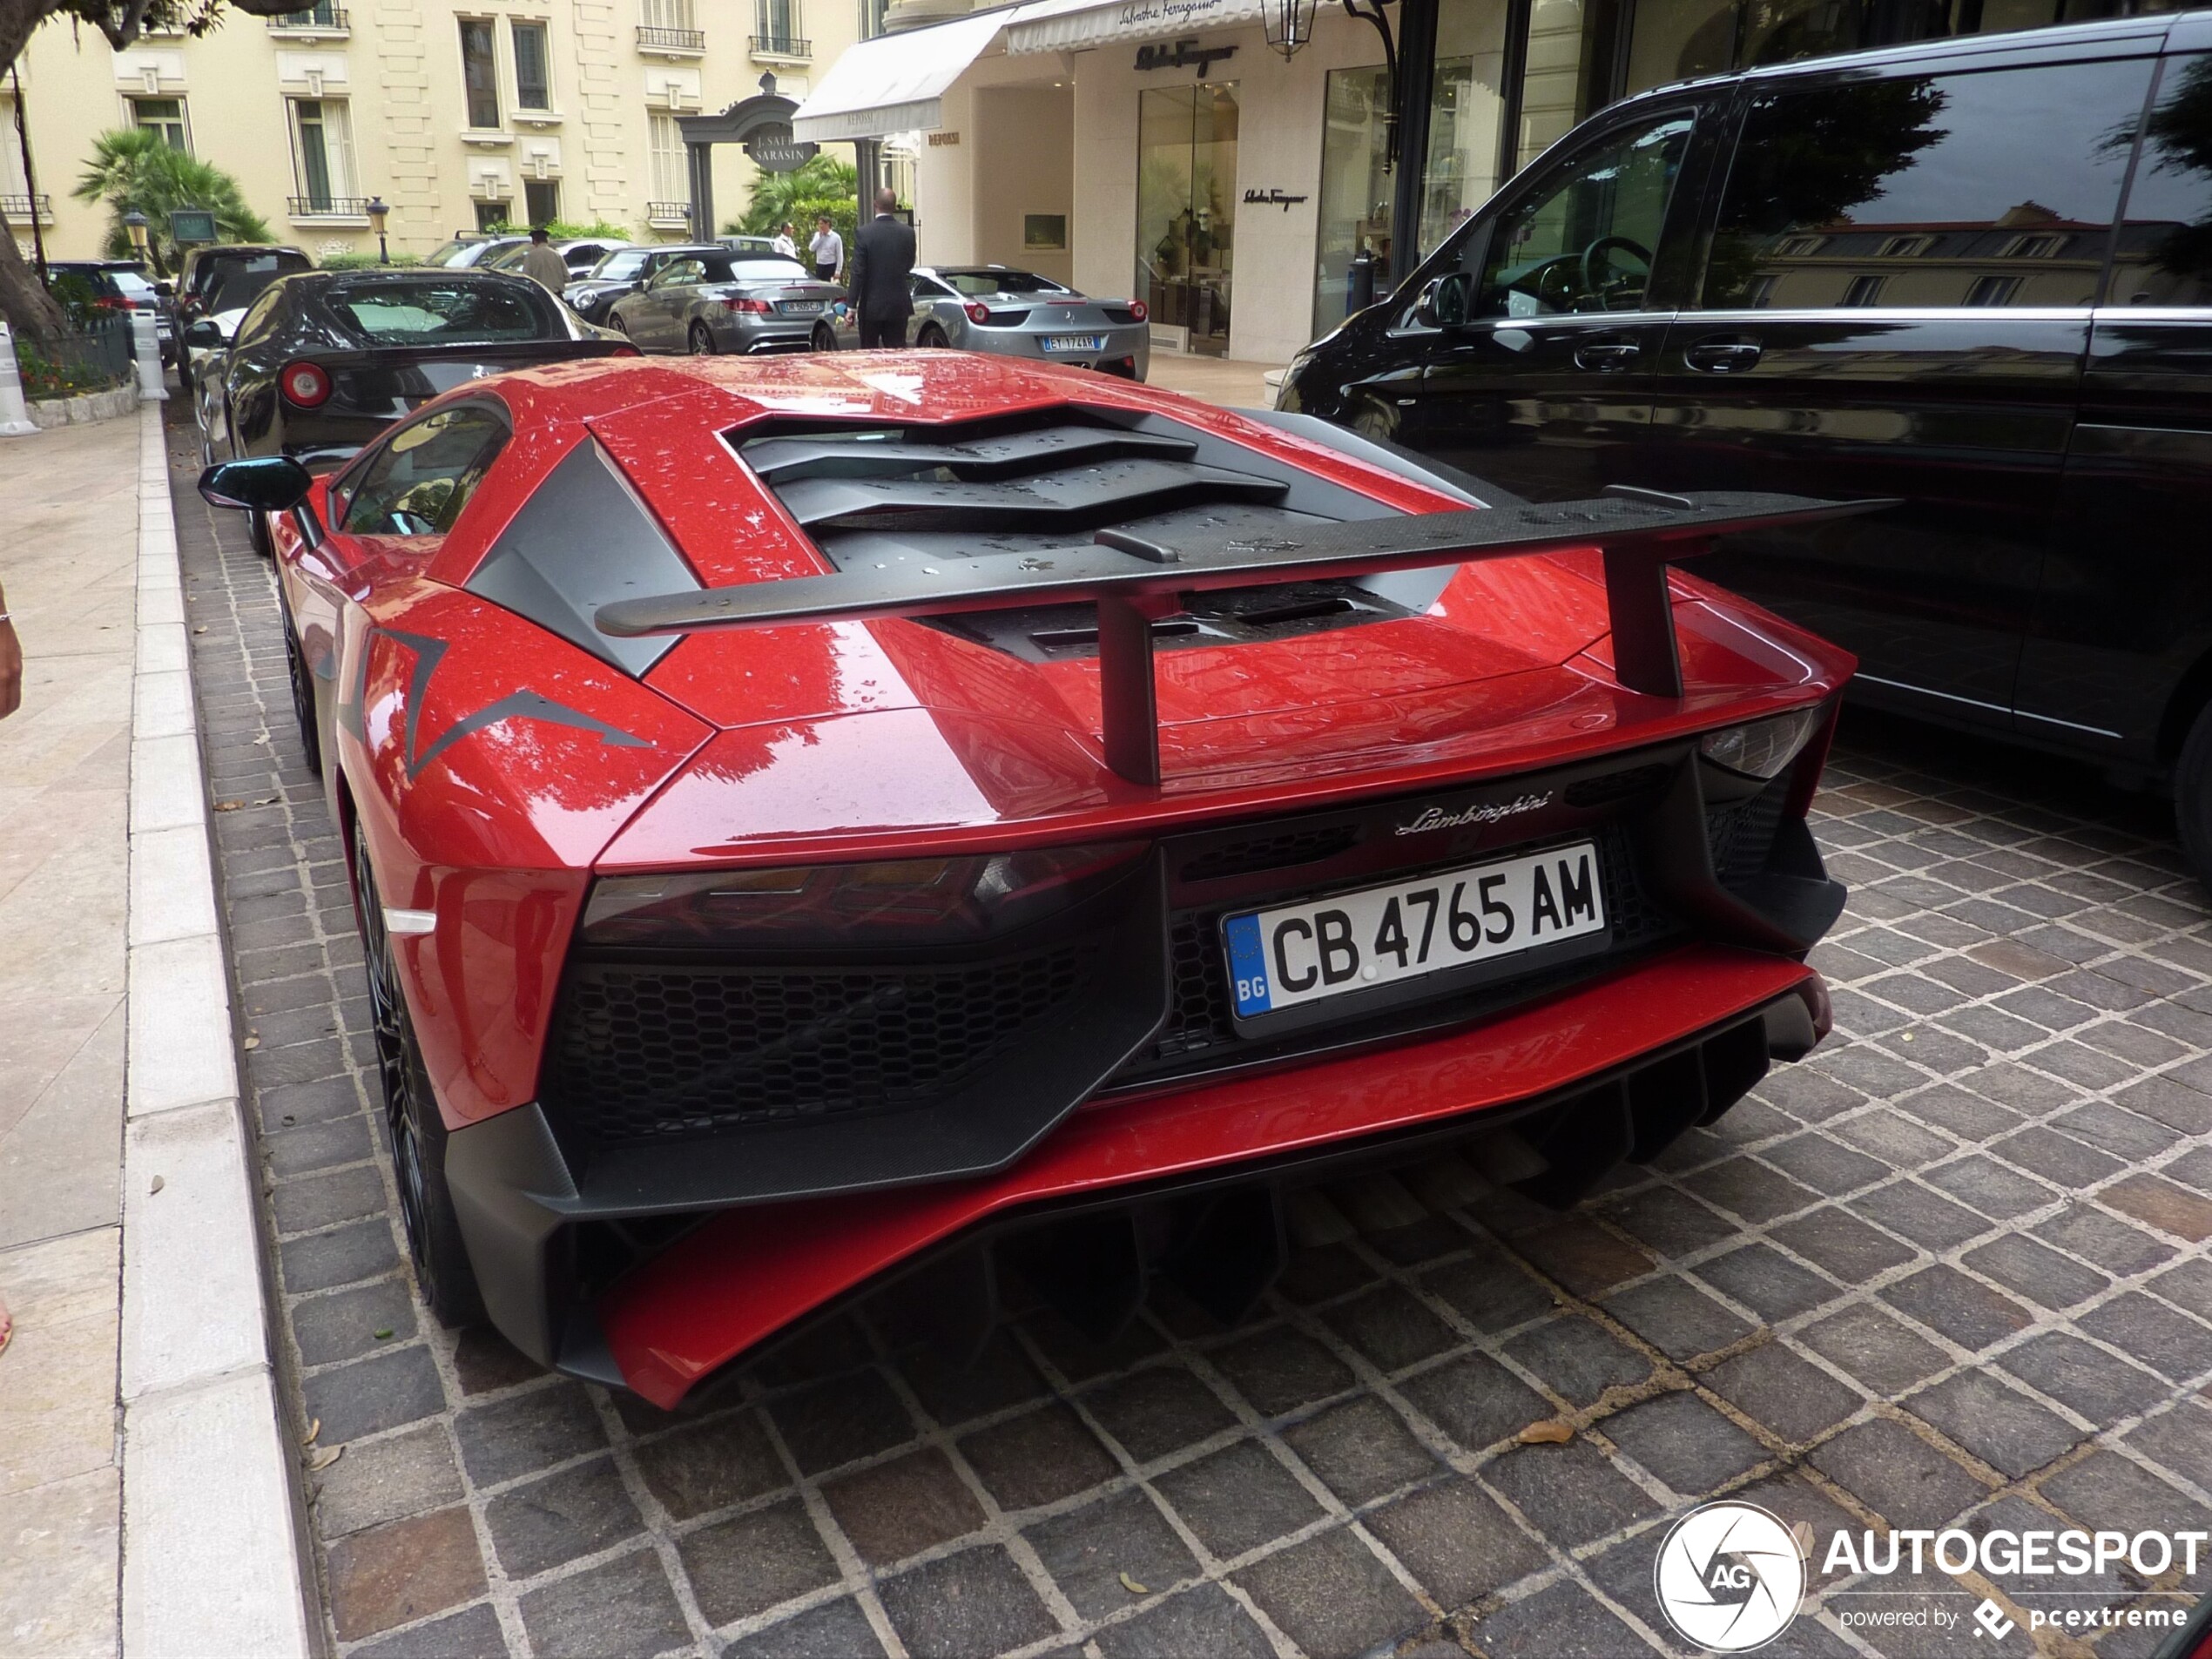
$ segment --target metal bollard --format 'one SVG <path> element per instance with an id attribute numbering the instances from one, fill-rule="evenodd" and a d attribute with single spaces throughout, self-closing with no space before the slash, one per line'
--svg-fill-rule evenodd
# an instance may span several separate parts
<path id="1" fill-rule="evenodd" d="M 40 429 L 29 419 L 11 330 L 4 320 L 0 320 L 0 436 L 28 435 Z"/>
<path id="2" fill-rule="evenodd" d="M 1346 316 L 1353 316 L 1375 303 L 1378 260 L 1372 250 L 1363 246 L 1350 261 L 1347 272 L 1346 302 Z"/>
<path id="3" fill-rule="evenodd" d="M 155 315 L 151 311 L 133 309 L 130 317 L 138 371 L 140 401 L 165 401 L 168 395 L 165 387 Z"/>

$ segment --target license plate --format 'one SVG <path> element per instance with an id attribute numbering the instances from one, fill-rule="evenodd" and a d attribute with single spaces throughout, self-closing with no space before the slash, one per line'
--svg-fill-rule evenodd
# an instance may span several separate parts
<path id="1" fill-rule="evenodd" d="M 794 314 L 818 314 L 823 308 L 824 302 L 818 300 L 782 301 L 780 307 L 784 313 Z"/>
<path id="2" fill-rule="evenodd" d="M 1583 842 L 1332 898 L 1227 917 L 1222 923 L 1237 1015 L 1245 1019 L 1468 964 L 1492 961 L 1602 931 L 1607 925 L 1595 842 Z"/>
<path id="3" fill-rule="evenodd" d="M 1043 349 L 1049 353 L 1088 352 L 1103 350 L 1106 342 L 1103 336 L 1094 334 L 1044 335 L 1042 341 Z"/>

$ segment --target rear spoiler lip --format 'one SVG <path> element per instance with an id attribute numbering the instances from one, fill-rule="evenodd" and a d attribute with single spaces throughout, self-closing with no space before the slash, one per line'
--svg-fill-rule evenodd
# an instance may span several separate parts
<path id="1" fill-rule="evenodd" d="M 1088 601 L 1098 608 L 1103 741 L 1108 767 L 1130 783 L 1156 789 L 1162 782 L 1150 620 L 1174 613 L 1183 594 L 1596 548 L 1602 557 L 1615 678 L 1624 690 L 1676 699 L 1683 694 L 1667 567 L 1708 552 L 1719 536 L 1811 525 L 1895 506 L 1887 499 L 1832 503 L 1784 495 L 1716 491 L 1683 496 L 1615 485 L 1596 498 L 1561 503 L 1526 503 L 1320 524 L 1264 537 L 1189 538 L 1171 546 L 1112 528 L 1096 532 L 1093 544 L 1043 555 L 1001 554 L 928 564 L 917 562 L 612 602 L 595 612 L 594 625 L 615 637 L 920 617 Z"/>

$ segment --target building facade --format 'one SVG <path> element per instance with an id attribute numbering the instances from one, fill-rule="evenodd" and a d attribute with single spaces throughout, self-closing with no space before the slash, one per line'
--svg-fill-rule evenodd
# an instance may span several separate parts
<path id="1" fill-rule="evenodd" d="M 1700 75 L 1931 37 L 1993 32 L 2173 8 L 2161 0 L 1400 0 L 1386 12 L 1391 46 L 1369 18 L 1322 0 L 1302 49 L 1287 57 L 1273 48 L 1287 0 L 1045 0 L 969 12 L 956 0 L 899 0 L 888 9 L 887 37 L 858 43 L 819 76 L 793 122 L 800 138 L 892 142 L 915 156 L 913 202 L 925 261 L 1024 264 L 1099 295 L 1132 295 L 1150 306 L 1157 346 L 1278 363 L 1346 314 L 1353 258 L 1366 249 L 1384 290 L 1527 163 L 1593 111 L 1629 93 Z M 1815 281 L 1820 256 L 1811 253 L 1797 283 Z"/>
<path id="2" fill-rule="evenodd" d="M 789 96 L 804 98 L 815 71 L 859 37 L 867 0 L 747 0 L 716 9 L 689 0 L 327 0 L 314 9 L 266 21 L 233 10 L 205 38 L 152 34 L 118 53 L 94 31 L 51 21 L 36 33 L 18 65 L 27 146 L 17 140 L 14 88 L 0 81 L 0 207 L 27 253 L 34 212 L 50 258 L 96 257 L 106 226 L 105 208 L 71 198 L 99 132 L 119 125 L 147 128 L 232 173 L 275 237 L 319 254 L 376 252 L 366 209 L 371 197 L 387 203 L 391 251 L 420 253 L 492 222 L 607 221 L 643 239 L 690 236 L 692 190 L 678 118 L 719 109 L 756 93 L 765 72 Z M 735 146 L 714 151 L 713 202 L 725 219 L 743 212 L 755 172 Z"/>

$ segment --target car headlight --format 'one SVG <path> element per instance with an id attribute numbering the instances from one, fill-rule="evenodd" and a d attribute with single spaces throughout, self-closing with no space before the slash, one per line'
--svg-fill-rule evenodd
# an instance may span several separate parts
<path id="1" fill-rule="evenodd" d="M 762 948 L 971 941 L 999 936 L 1073 907 L 1109 886 L 1148 850 L 1148 843 L 1127 842 L 860 864 L 806 866 L 605 878 L 594 884 L 579 935 L 589 945 Z"/>
<path id="2" fill-rule="evenodd" d="M 1700 738 L 1700 753 L 1708 760 L 1732 772 L 1764 781 L 1779 775 L 1804 748 L 1825 715 L 1825 705 L 1815 705 L 1776 717 L 1708 732 Z"/>

